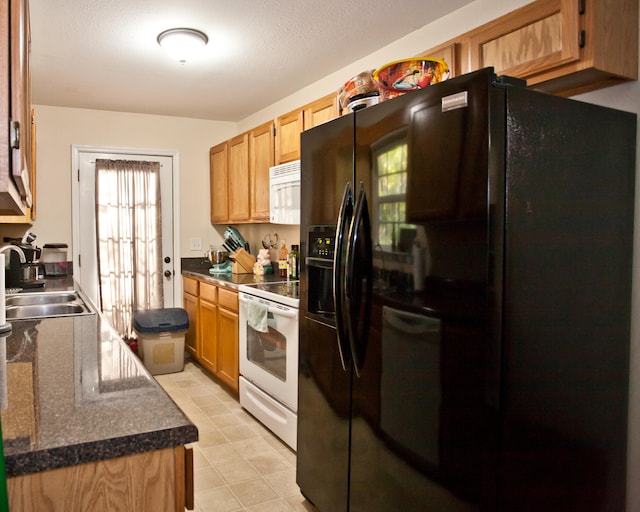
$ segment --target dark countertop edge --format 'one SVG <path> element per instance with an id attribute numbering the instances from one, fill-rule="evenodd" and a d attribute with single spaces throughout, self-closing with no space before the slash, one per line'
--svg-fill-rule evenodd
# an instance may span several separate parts
<path id="1" fill-rule="evenodd" d="M 13 457 L 9 456 L 5 460 L 5 464 L 7 477 L 12 477 L 100 461 L 167 448 L 175 448 L 198 440 L 198 431 L 194 424 L 177 427 L 94 442 L 56 448 L 48 450 L 39 450 Z"/>
<path id="2" fill-rule="evenodd" d="M 202 280 L 206 281 L 211 282 L 219 286 L 222 286 L 237 290 L 240 284 L 235 283 L 214 277 L 214 276 L 208 273 L 208 271 L 188 270 L 182 269 L 182 275 L 193 277 Z"/>
<path id="3" fill-rule="evenodd" d="M 182 275 L 213 283 L 217 285 L 233 289 L 237 291 L 241 285 L 249 285 L 264 282 L 273 282 L 286 281 L 286 279 L 281 277 L 276 273 L 269 274 L 261 276 L 254 275 L 253 273 L 239 274 L 228 273 L 224 274 L 209 274 L 210 264 L 201 258 L 182 258 L 181 273 Z"/>

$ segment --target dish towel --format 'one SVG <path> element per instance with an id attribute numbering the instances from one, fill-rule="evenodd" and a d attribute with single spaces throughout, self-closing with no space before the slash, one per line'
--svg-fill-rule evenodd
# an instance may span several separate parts
<path id="1" fill-rule="evenodd" d="M 252 301 L 248 303 L 248 325 L 256 331 L 261 332 L 268 332 L 268 306 L 257 302 Z"/>

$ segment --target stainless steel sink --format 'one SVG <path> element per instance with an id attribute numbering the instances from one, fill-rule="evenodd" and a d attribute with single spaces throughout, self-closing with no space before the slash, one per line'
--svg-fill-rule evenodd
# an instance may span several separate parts
<path id="1" fill-rule="evenodd" d="M 95 314 L 76 291 L 65 291 L 63 292 L 46 292 L 24 293 L 13 295 L 8 295 L 5 300 L 6 308 L 6 318 L 15 320 L 20 319 L 54 317 Z"/>
<path id="2" fill-rule="evenodd" d="M 16 306 L 39 305 L 67 303 L 79 299 L 78 295 L 74 292 L 45 292 L 43 293 L 31 293 L 7 296 L 6 301 L 6 306 Z"/>

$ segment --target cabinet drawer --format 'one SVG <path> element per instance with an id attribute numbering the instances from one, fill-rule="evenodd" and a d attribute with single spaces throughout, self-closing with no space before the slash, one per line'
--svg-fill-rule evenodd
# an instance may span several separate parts
<path id="1" fill-rule="evenodd" d="M 200 298 L 209 302 L 213 303 L 217 303 L 217 287 L 214 285 L 202 282 L 200 285 Z"/>
<path id="2" fill-rule="evenodd" d="M 198 280 L 186 277 L 183 277 L 183 289 L 184 293 L 187 293 L 193 295 L 198 296 L 199 281 Z"/>
<path id="3" fill-rule="evenodd" d="M 219 291 L 218 302 L 220 306 L 232 311 L 237 312 L 238 310 L 238 296 L 237 292 L 223 288 L 220 288 Z"/>

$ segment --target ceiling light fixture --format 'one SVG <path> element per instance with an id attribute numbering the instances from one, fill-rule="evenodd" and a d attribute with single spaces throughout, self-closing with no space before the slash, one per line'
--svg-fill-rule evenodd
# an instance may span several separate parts
<path id="1" fill-rule="evenodd" d="M 189 28 L 174 28 L 162 32 L 158 35 L 157 40 L 158 44 L 165 50 L 170 57 L 184 64 L 187 60 L 195 57 L 201 52 L 208 42 L 208 38 L 206 34 L 198 30 Z"/>

